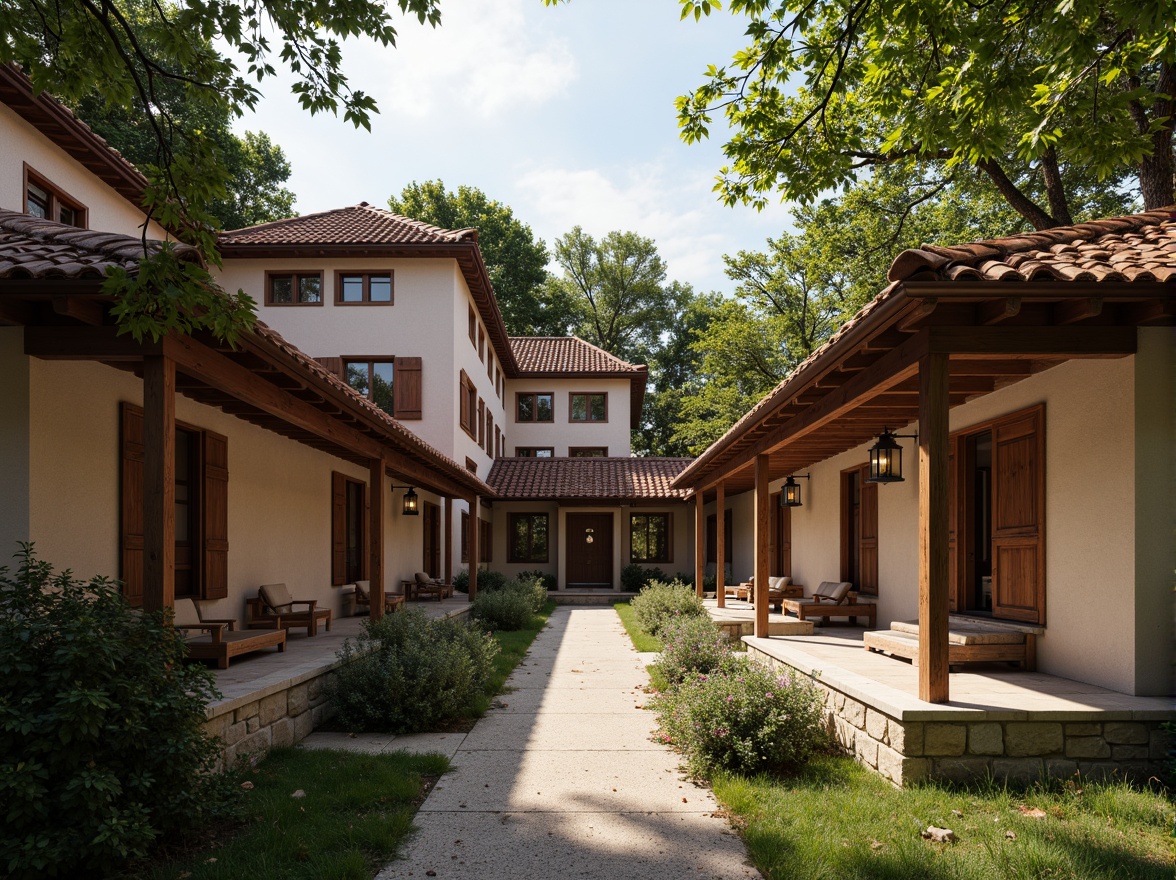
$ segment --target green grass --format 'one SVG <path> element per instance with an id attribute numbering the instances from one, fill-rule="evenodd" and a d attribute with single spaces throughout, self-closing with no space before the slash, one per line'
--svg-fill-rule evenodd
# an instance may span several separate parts
<path id="1" fill-rule="evenodd" d="M 661 652 L 664 646 L 660 640 L 644 631 L 638 624 L 631 606 L 628 602 L 614 603 L 614 608 L 618 614 L 636 650 L 640 652 Z"/>
<path id="2" fill-rule="evenodd" d="M 1011 792 L 995 784 L 967 789 L 929 785 L 900 790 L 846 757 L 824 757 L 811 763 L 800 777 L 782 781 L 721 775 L 712 780 L 715 793 L 741 831 L 755 864 L 769 880 L 818 878 L 868 878 L 872 880 L 1006 878 L 1075 878 L 1172 880 L 1176 863 L 1176 838 L 1172 838 L 1173 804 L 1162 796 L 1117 784 L 1060 785 L 1049 791 Z M 919 833 L 930 825 L 952 829 L 959 839 L 956 843 L 936 844 L 922 839 Z M 1027 817 L 1020 808 L 1044 810 L 1045 818 Z"/>
<path id="3" fill-rule="evenodd" d="M 495 631 L 491 637 L 500 644 L 501 650 L 494 660 L 494 669 L 488 682 L 485 697 L 477 701 L 472 710 L 472 717 L 482 717 L 490 706 L 495 696 L 502 692 L 507 679 L 522 659 L 538 634 L 546 625 L 557 603 L 549 599 L 539 613 L 533 616 L 531 624 L 522 630 L 512 631 Z"/>
<path id="4" fill-rule="evenodd" d="M 446 772 L 450 764 L 444 756 L 397 753 L 370 755 L 337 751 L 277 749 L 245 777 L 255 786 L 244 794 L 245 825 L 223 833 L 195 852 L 189 851 L 164 860 L 134 876 L 142 880 L 238 880 L 245 877 L 254 880 L 370 880 L 381 866 L 392 860 L 401 841 L 406 837 L 427 782 Z M 291 797 L 298 789 L 306 794 L 302 798 Z"/>

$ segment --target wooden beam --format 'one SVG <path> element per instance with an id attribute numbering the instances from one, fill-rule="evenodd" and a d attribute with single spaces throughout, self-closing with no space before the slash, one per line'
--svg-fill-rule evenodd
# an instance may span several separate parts
<path id="1" fill-rule="evenodd" d="M 52 301 L 52 308 L 56 314 L 74 319 L 91 326 L 100 326 L 103 322 L 104 313 L 101 303 L 94 299 L 63 296 L 53 296 Z"/>
<path id="2" fill-rule="evenodd" d="M 977 309 L 977 322 L 983 325 L 995 325 L 1014 317 L 1020 313 L 1022 302 L 1020 296 L 1012 296 L 980 303 Z"/>
<path id="3" fill-rule="evenodd" d="M 479 514 L 480 502 L 479 497 L 475 495 L 468 499 L 469 506 L 468 529 L 467 541 L 468 545 L 469 563 L 468 598 L 471 603 L 475 600 L 477 592 L 477 578 L 480 555 L 480 523 Z"/>
<path id="4" fill-rule="evenodd" d="M 703 585 L 705 568 L 706 541 L 704 492 L 698 490 L 695 494 L 695 579 L 696 595 L 702 598 L 704 591 Z"/>
<path id="5" fill-rule="evenodd" d="M 163 341 L 155 342 L 148 340 L 137 342 L 129 335 L 118 336 L 116 327 L 69 326 L 65 327 L 31 326 L 25 329 L 25 354 L 45 359 L 123 361 L 138 361 L 146 355 L 159 355 L 164 353 Z"/>
<path id="6" fill-rule="evenodd" d="M 770 571 L 771 514 L 769 488 L 769 455 L 760 453 L 755 460 L 755 490 L 754 504 L 755 508 L 754 531 L 754 584 L 755 606 L 754 636 L 758 638 L 767 638 L 769 634 L 768 618 L 769 614 L 768 580 Z"/>
<path id="7" fill-rule="evenodd" d="M 175 547 L 175 363 L 165 356 L 151 355 L 144 359 L 143 393 L 144 397 L 144 494 L 143 503 L 144 525 L 143 609 L 149 612 L 174 609 Z"/>
<path id="8" fill-rule="evenodd" d="M 1056 303 L 1053 310 L 1055 323 L 1062 325 L 1070 324 L 1098 316 L 1103 311 L 1103 299 L 1099 296 Z"/>
<path id="9" fill-rule="evenodd" d="M 383 616 L 385 603 L 383 599 L 386 590 L 384 568 L 384 513 L 387 500 L 384 490 L 384 480 L 385 468 L 382 458 L 374 458 L 369 461 L 369 572 L 370 617 L 378 619 Z"/>
<path id="10" fill-rule="evenodd" d="M 452 498 L 447 495 L 443 498 L 444 536 L 444 582 L 451 584 L 453 575 L 453 525 Z"/>
<path id="11" fill-rule="evenodd" d="M 716 598 L 717 606 L 721 608 L 725 607 L 725 561 L 728 549 L 725 540 L 725 485 L 721 480 L 716 487 Z"/>
<path id="12" fill-rule="evenodd" d="M 937 353 L 973 355 L 1061 355 L 1069 357 L 1117 357 L 1136 353 L 1136 329 L 1131 326 L 1106 326 L 1018 327 L 938 327 L 929 329 L 929 351 Z"/>
<path id="13" fill-rule="evenodd" d="M 948 528 L 949 502 L 948 357 L 940 352 L 925 356 L 920 363 L 919 468 L 918 530 L 919 540 L 919 698 L 934 703 L 948 702 L 949 696 L 948 632 L 949 586 Z"/>
<path id="14" fill-rule="evenodd" d="M 905 333 L 917 332 L 920 328 L 918 324 L 928 317 L 937 309 L 938 299 L 930 297 L 918 301 L 918 305 L 911 311 L 902 317 L 896 324 L 898 330 Z"/>

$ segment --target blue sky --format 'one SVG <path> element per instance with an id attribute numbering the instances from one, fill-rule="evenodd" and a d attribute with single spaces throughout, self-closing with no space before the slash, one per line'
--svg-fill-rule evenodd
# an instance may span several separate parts
<path id="1" fill-rule="evenodd" d="M 763 249 L 766 237 L 778 235 L 788 224 L 788 211 L 778 203 L 765 211 L 721 206 L 711 188 L 722 160 L 722 122 L 713 125 L 711 141 L 688 146 L 679 140 L 673 99 L 700 83 L 706 65 L 722 63 L 745 44 L 744 22 L 724 11 L 699 21 L 680 21 L 677 0 L 579 0 L 549 9 L 539 0 L 441 0 L 442 25 L 435 30 L 404 20 L 396 50 L 353 40 L 345 44 L 346 71 L 354 86 L 374 95 L 381 110 L 368 134 L 330 116 L 308 117 L 278 80 L 269 82 L 259 111 L 243 119 L 237 127 L 266 130 L 285 150 L 295 170 L 290 182 L 301 214 L 365 201 L 382 206 L 408 182 L 441 178 L 450 190 L 467 183 L 508 205 L 548 243 L 577 224 L 598 237 L 614 229 L 632 230 L 655 240 L 673 279 L 691 283 L 701 290 L 732 290 L 723 272 L 722 254 Z"/>

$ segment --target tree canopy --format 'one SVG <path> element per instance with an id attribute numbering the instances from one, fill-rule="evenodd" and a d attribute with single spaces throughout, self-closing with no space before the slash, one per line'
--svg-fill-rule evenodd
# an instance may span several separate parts
<path id="1" fill-rule="evenodd" d="M 530 226 L 517 219 L 509 206 L 489 198 L 480 189 L 463 185 L 454 192 L 446 190 L 444 183 L 440 179 L 421 183 L 414 182 L 404 187 L 399 196 L 393 196 L 387 201 L 391 210 L 411 218 L 447 229 L 477 228 L 478 241 L 507 330 L 512 335 L 560 335 L 566 332 L 568 317 L 540 295 L 547 276 L 548 253 L 544 242 L 535 238 Z"/>
<path id="2" fill-rule="evenodd" d="M 747 202 L 762 207 L 770 194 L 806 203 L 867 177 L 872 169 L 896 163 L 941 164 L 947 171 L 974 170 L 1028 223 L 1038 229 L 1073 222 L 1081 212 L 1075 204 L 1092 185 L 1104 196 L 1135 180 L 1147 209 L 1173 204 L 1173 128 L 1176 105 L 1176 39 L 1170 0 L 1104 0 L 1043 5 L 1032 0 L 979 4 L 966 0 L 853 0 L 730 0 L 730 12 L 747 18 L 749 43 L 727 66 L 710 66 L 703 85 L 678 99 L 680 131 L 687 142 L 706 137 L 714 114 L 721 113 L 735 133 L 723 148 L 730 164 L 721 169 L 717 189 L 728 204 Z M 720 6 L 718 0 L 681 0 L 683 16 L 708 14 Z"/>

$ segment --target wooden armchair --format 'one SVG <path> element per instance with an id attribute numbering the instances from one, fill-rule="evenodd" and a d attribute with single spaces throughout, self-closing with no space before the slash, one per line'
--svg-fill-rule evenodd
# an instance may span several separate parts
<path id="1" fill-rule="evenodd" d="M 184 639 L 190 658 L 216 661 L 219 668 L 227 670 L 231 657 L 241 654 L 276 646 L 281 653 L 285 650 L 286 632 L 281 629 L 243 632 L 236 630 L 236 619 L 203 619 L 197 604 L 191 599 L 176 599 L 173 613 L 173 626 L 184 633 Z"/>
<path id="2" fill-rule="evenodd" d="M 812 596 L 799 599 L 784 599 L 782 604 L 785 611 L 795 615 L 801 620 L 817 618 L 843 617 L 852 619 L 855 624 L 859 618 L 865 618 L 869 626 L 875 625 L 877 606 L 871 603 L 858 603 L 850 582 L 823 582 L 814 592 Z"/>
<path id="3" fill-rule="evenodd" d="M 422 594 L 427 595 L 436 595 L 439 601 L 454 594 L 454 588 L 452 584 L 444 583 L 438 578 L 433 578 L 425 572 L 417 571 L 414 576 L 415 586 L 413 591 L 415 596 L 419 598 Z"/>
<path id="4" fill-rule="evenodd" d="M 261 585 L 258 597 L 247 600 L 249 615 L 248 628 L 273 628 L 284 629 L 306 627 L 308 636 L 316 635 L 319 622 L 324 622 L 327 631 L 331 630 L 332 614 L 331 609 L 317 609 L 317 600 L 294 600 L 284 583 Z"/>
<path id="5" fill-rule="evenodd" d="M 370 580 L 357 580 L 355 584 L 355 591 L 357 608 L 365 608 L 371 611 Z M 392 613 L 402 608 L 405 601 L 405 596 L 391 593 L 384 592 L 384 613 Z"/>

